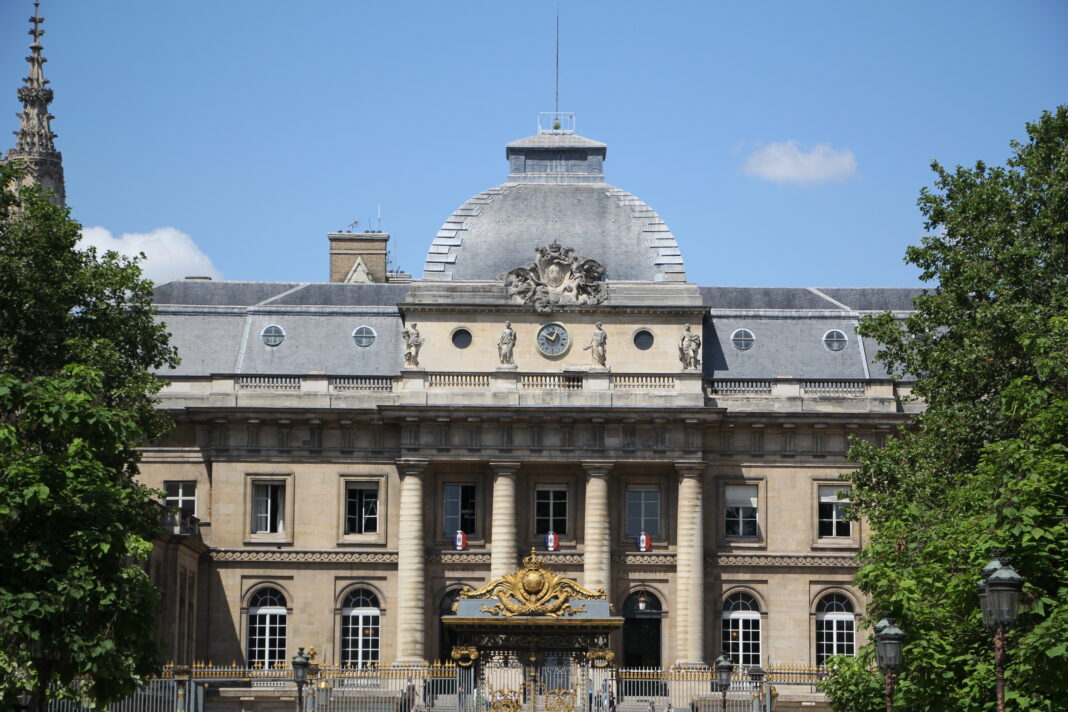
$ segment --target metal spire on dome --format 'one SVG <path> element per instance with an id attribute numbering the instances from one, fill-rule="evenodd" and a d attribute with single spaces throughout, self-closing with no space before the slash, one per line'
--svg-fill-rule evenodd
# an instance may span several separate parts
<path id="1" fill-rule="evenodd" d="M 28 18 L 33 27 L 28 31 L 34 40 L 30 43 L 31 55 L 25 58 L 30 66 L 29 75 L 24 78 L 24 85 L 19 87 L 17 95 L 23 106 L 22 112 L 17 115 L 20 120 L 18 131 L 13 132 L 16 136 L 16 146 L 7 153 L 7 162 L 18 160 L 24 163 L 26 171 L 23 182 L 36 182 L 43 188 L 53 191 L 57 204 L 64 204 L 65 192 L 61 153 L 57 151 L 53 139 L 57 136 L 51 131 L 50 120 L 55 117 L 49 113 L 49 105 L 53 99 L 53 91 L 48 87 L 49 81 L 44 77 L 43 66 L 47 60 L 42 54 L 41 38 L 45 32 L 41 26 L 45 19 L 40 16 L 40 0 L 34 0 L 34 17 Z"/>

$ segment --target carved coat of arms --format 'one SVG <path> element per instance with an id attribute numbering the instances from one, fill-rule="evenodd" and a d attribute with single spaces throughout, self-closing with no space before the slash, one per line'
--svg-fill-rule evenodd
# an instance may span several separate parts
<path id="1" fill-rule="evenodd" d="M 555 240 L 547 247 L 537 247 L 534 261 L 499 276 L 504 282 L 506 293 L 515 302 L 532 304 L 539 313 L 549 313 L 558 305 L 593 305 L 602 303 L 607 297 L 606 270 L 602 264 L 592 259 L 576 256 L 573 248 L 563 247 Z"/>

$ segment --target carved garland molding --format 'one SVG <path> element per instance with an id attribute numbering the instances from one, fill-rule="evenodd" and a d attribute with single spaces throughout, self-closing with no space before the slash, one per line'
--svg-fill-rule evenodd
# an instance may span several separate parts
<path id="1" fill-rule="evenodd" d="M 399 554 L 391 552 L 376 552 L 372 553 L 343 551 L 271 551 L 249 550 L 217 550 L 209 552 L 209 556 L 215 561 L 222 562 L 271 562 L 354 563 L 375 564 L 380 563 L 397 564 Z"/>
<path id="2" fill-rule="evenodd" d="M 398 554 L 394 552 L 231 550 L 210 550 L 209 555 L 212 560 L 219 562 L 252 563 L 276 562 L 285 563 L 390 564 L 398 563 Z M 706 555 L 706 562 L 715 566 L 780 567 L 856 568 L 858 565 L 853 556 L 823 555 L 726 554 L 722 555 Z M 674 553 L 654 554 L 627 553 L 612 555 L 612 563 L 630 566 L 644 566 L 671 568 L 677 566 L 677 557 Z M 487 565 L 491 562 L 489 553 L 441 552 L 428 554 L 426 561 L 448 565 Z M 584 556 L 578 553 L 547 553 L 542 557 L 546 563 L 558 565 L 582 565 Z"/>
<path id="3" fill-rule="evenodd" d="M 853 556 L 801 555 L 731 554 L 707 556 L 708 561 L 718 566 L 761 566 L 784 567 L 839 567 L 856 568 L 858 565 Z"/>

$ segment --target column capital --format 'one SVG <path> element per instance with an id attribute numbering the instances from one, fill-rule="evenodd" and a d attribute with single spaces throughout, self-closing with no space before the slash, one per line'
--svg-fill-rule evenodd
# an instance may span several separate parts
<path id="1" fill-rule="evenodd" d="M 605 477 L 613 468 L 616 461 L 582 461 L 581 464 L 589 477 Z"/>
<path id="2" fill-rule="evenodd" d="M 522 463 L 518 461 L 497 461 L 493 460 L 488 463 L 496 476 L 512 476 L 516 474 Z"/>
<path id="3" fill-rule="evenodd" d="M 418 476 L 423 474 L 429 465 L 429 459 L 425 458 L 397 458 L 395 463 L 401 478 L 414 475 Z"/>
<path id="4" fill-rule="evenodd" d="M 687 478 L 698 478 L 702 476 L 705 470 L 707 462 L 702 461 L 676 461 L 674 464 L 680 477 Z"/>

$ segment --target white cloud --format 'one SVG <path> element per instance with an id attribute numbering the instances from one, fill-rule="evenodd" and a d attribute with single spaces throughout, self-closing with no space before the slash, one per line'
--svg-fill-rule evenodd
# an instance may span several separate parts
<path id="1" fill-rule="evenodd" d="M 853 152 L 848 149 L 837 151 L 828 144 L 824 143 L 818 144 L 808 151 L 801 148 L 796 141 L 791 140 L 784 142 L 776 142 L 760 147 L 747 158 L 743 171 L 747 174 L 778 183 L 810 184 L 846 178 L 856 173 L 857 163 Z"/>
<path id="2" fill-rule="evenodd" d="M 187 276 L 208 276 L 219 280 L 223 275 L 213 264 L 210 258 L 201 251 L 190 236 L 172 227 L 160 227 L 146 233 L 129 233 L 116 237 L 104 227 L 85 227 L 82 232 L 81 246 L 94 246 L 100 251 L 112 250 L 131 257 L 143 252 L 147 258 L 141 263 L 143 275 L 157 283 Z"/>

